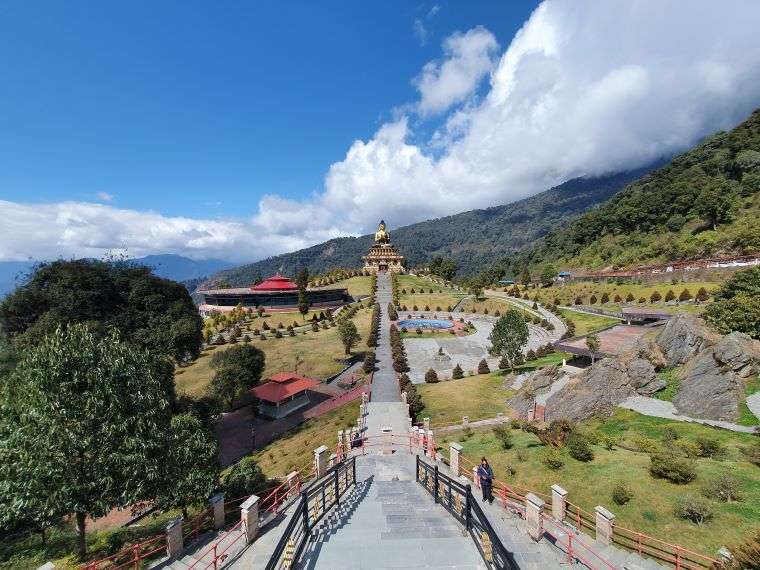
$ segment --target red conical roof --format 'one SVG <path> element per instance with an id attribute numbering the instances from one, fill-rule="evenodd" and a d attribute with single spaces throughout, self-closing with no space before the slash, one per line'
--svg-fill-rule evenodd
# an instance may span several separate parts
<path id="1" fill-rule="evenodd" d="M 252 287 L 251 289 L 255 291 L 290 291 L 297 290 L 298 286 L 288 278 L 278 274 L 275 275 Z"/>

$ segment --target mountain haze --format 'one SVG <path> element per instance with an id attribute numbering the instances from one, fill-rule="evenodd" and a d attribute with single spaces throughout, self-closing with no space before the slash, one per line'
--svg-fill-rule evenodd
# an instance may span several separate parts
<path id="1" fill-rule="evenodd" d="M 459 276 L 467 276 L 477 272 L 484 266 L 506 255 L 524 250 L 551 230 L 606 200 L 631 181 L 637 179 L 663 163 L 659 162 L 640 169 L 598 178 L 577 178 L 536 195 L 507 205 L 475 210 L 404 226 L 391 231 L 392 242 L 406 258 L 407 266 L 412 267 L 427 263 L 433 256 L 441 255 L 455 259 L 459 266 Z M 201 286 L 223 283 L 234 285 L 244 285 L 278 272 L 292 276 L 300 267 L 308 267 L 312 273 L 319 273 L 338 268 L 358 268 L 373 239 L 372 234 L 359 237 L 341 237 L 307 248 L 273 257 L 220 272 L 204 282 Z M 378 221 L 384 216 L 378 212 Z"/>

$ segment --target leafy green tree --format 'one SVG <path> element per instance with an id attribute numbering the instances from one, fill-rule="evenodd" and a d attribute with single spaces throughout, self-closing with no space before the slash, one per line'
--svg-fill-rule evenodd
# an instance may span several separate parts
<path id="1" fill-rule="evenodd" d="M 102 516 L 115 507 L 124 507 L 153 498 L 165 484 L 163 460 L 168 444 L 170 412 L 164 389 L 154 374 L 152 357 L 145 351 L 122 341 L 115 330 L 97 336 L 82 324 L 58 328 L 25 351 L 17 367 L 0 389 L 0 502 L 7 517 L 23 519 L 29 506 L 40 510 L 42 519 L 72 513 L 76 522 L 79 556 L 86 555 L 85 519 Z"/>
<path id="2" fill-rule="evenodd" d="M 304 320 L 306 315 L 309 311 L 309 303 L 307 295 L 304 290 L 299 290 L 298 299 L 298 310 Z"/>
<path id="3" fill-rule="evenodd" d="M 528 339 L 528 327 L 519 311 L 511 309 L 497 320 L 491 333 L 489 339 L 492 345 L 491 350 L 491 354 L 501 357 L 507 360 L 510 369 L 514 368 L 518 360 L 521 356 L 521 351 Z"/>
<path id="4" fill-rule="evenodd" d="M 591 354 L 592 364 L 595 362 L 595 353 L 599 350 L 600 346 L 600 341 L 598 335 L 594 333 L 591 333 L 586 336 L 585 342 L 587 347 Z"/>
<path id="5" fill-rule="evenodd" d="M 525 286 L 526 286 L 530 284 L 532 280 L 532 277 L 529 269 L 527 265 L 525 265 L 520 275 L 519 282 Z"/>
<path id="6" fill-rule="evenodd" d="M 361 338 L 353 321 L 349 320 L 343 320 L 338 328 L 338 335 L 340 340 L 344 347 L 346 356 L 347 355 L 351 354 L 351 349 L 358 344 Z"/>
<path id="7" fill-rule="evenodd" d="M 552 285 L 558 273 L 556 268 L 552 263 L 548 263 L 543 266 L 540 276 L 541 283 L 544 287 L 548 287 Z"/>
<path id="8" fill-rule="evenodd" d="M 698 214 L 712 226 L 713 230 L 717 229 L 718 224 L 730 221 L 733 209 L 736 205 L 736 195 L 733 189 L 726 183 L 722 184 L 709 184 L 702 189 L 696 199 L 695 208 Z"/>
<path id="9" fill-rule="evenodd" d="M 219 471 L 217 460 L 218 449 L 215 435 L 195 416 L 188 414 L 180 414 L 171 418 L 171 443 L 166 451 L 165 462 L 165 482 L 157 497 L 158 504 L 164 509 L 176 508 L 181 510 L 184 517 L 188 518 L 188 507 L 201 504 L 211 495 L 218 485 Z"/>
<path id="10" fill-rule="evenodd" d="M 243 394 L 242 384 L 236 371 L 231 368 L 224 367 L 217 370 L 211 379 L 207 388 L 208 395 L 221 404 L 227 410 L 232 408 L 236 399 Z"/>
<path id="11" fill-rule="evenodd" d="M 47 334 L 70 323 L 87 323 L 91 330 L 100 335 L 105 335 L 110 327 L 114 327 L 121 332 L 123 338 L 154 353 L 165 355 L 179 361 L 199 356 L 202 343 L 202 321 L 186 288 L 182 284 L 152 275 L 151 269 L 122 262 L 107 262 L 82 259 L 70 261 L 62 260 L 40 265 L 34 272 L 28 282 L 17 289 L 0 304 L 0 327 L 15 341 L 25 346 L 39 342 Z"/>
<path id="12" fill-rule="evenodd" d="M 233 465 L 223 477 L 223 485 L 226 493 L 230 499 L 234 499 L 259 492 L 265 487 L 268 480 L 252 456 L 246 456 L 237 463 Z"/>
<path id="13" fill-rule="evenodd" d="M 721 286 L 713 295 L 714 301 L 707 306 L 704 313 L 706 320 L 714 326 L 719 332 L 726 334 L 735 331 L 743 332 L 756 339 L 760 339 L 760 267 L 754 267 L 736 273 Z"/>
<path id="14" fill-rule="evenodd" d="M 454 260 L 438 256 L 434 256 L 431 261 L 429 267 L 431 273 L 439 276 L 449 281 L 454 277 L 458 269 L 458 265 Z"/>
<path id="15" fill-rule="evenodd" d="M 238 379 L 239 384 L 241 389 L 245 389 L 256 385 L 260 380 L 265 367 L 265 353 L 257 347 L 247 345 L 242 346 L 236 346 L 223 351 L 216 352 L 212 357 L 210 363 L 211 368 L 217 370 L 228 369 L 232 371 Z"/>
<path id="16" fill-rule="evenodd" d="M 295 278 L 295 282 L 301 291 L 305 291 L 308 285 L 310 275 L 309 271 L 307 267 L 302 267 L 297 273 Z"/>

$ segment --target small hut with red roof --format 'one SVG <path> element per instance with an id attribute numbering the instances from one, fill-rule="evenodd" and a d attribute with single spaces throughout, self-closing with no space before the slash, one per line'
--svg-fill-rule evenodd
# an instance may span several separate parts
<path id="1" fill-rule="evenodd" d="M 298 306 L 299 290 L 297 284 L 281 274 L 276 274 L 255 285 L 248 287 L 200 290 L 199 292 L 203 297 L 203 301 L 198 310 L 204 315 L 214 312 L 230 312 L 238 305 L 254 310 L 260 307 L 270 312 L 289 312 L 297 310 Z M 346 288 L 307 288 L 306 295 L 311 309 L 336 308 L 353 300 Z"/>
<path id="2" fill-rule="evenodd" d="M 264 384 L 254 387 L 250 391 L 258 400 L 258 412 L 262 415 L 274 419 L 282 418 L 297 410 L 310 404 L 309 390 L 321 382 L 315 379 L 288 372 L 283 372 L 274 375 Z"/>

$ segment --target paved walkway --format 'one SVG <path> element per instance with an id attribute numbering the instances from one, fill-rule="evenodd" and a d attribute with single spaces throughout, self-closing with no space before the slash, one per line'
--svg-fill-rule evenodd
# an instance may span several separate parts
<path id="1" fill-rule="evenodd" d="M 678 414 L 676 409 L 672 402 L 665 401 L 643 396 L 632 396 L 623 401 L 619 406 L 620 407 L 632 410 L 644 415 L 679 421 L 697 423 L 718 427 L 736 432 L 749 433 L 754 433 L 756 427 L 752 426 L 745 426 L 723 421 L 703 419 L 690 417 Z"/>
<path id="2" fill-rule="evenodd" d="M 747 397 L 746 400 L 747 405 L 751 413 L 760 419 L 760 392 L 755 392 L 755 393 Z"/>
<path id="3" fill-rule="evenodd" d="M 390 344 L 390 321 L 388 316 L 387 307 L 392 300 L 390 277 L 386 274 L 378 274 L 377 279 L 377 286 L 376 299 L 380 306 L 381 317 L 380 322 L 380 329 L 378 337 L 378 344 L 376 348 L 377 369 L 373 377 L 371 402 L 400 402 L 400 394 L 395 373 L 392 366 L 392 358 Z"/>

